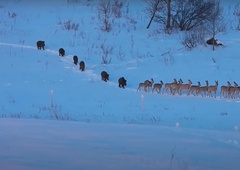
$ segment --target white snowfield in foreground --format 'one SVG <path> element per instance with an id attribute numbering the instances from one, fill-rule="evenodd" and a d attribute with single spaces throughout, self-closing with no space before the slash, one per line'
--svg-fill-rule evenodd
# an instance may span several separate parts
<path id="1" fill-rule="evenodd" d="M 61 121 L 39 120 L 5 119 L 0 119 L 0 151 L 0 161 L 1 169 L 8 170 L 51 170 L 55 169 L 60 170 L 80 170 L 127 170 L 144 170 L 149 169 L 153 170 L 166 169 L 177 169 L 212 170 L 216 169 L 221 170 L 237 170 L 240 166 L 240 155 L 239 148 L 240 136 L 238 132 L 223 132 L 203 130 L 189 129 L 177 127 L 164 127 L 116 124 L 105 124 L 85 123 Z"/>

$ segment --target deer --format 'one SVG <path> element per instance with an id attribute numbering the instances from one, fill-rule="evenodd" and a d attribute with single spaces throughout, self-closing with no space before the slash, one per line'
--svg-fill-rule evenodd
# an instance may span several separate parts
<path id="1" fill-rule="evenodd" d="M 202 98 L 203 96 L 203 94 L 202 93 L 203 91 L 205 98 L 208 91 L 208 87 L 209 85 L 208 80 L 204 81 L 206 82 L 206 86 L 203 86 L 199 87 L 198 92 L 197 90 L 197 95 L 200 94 L 201 94 Z"/>
<path id="2" fill-rule="evenodd" d="M 197 92 L 199 88 L 201 85 L 199 81 L 198 80 L 198 85 L 191 85 L 188 91 L 188 95 L 190 95 L 191 92 L 194 96 L 197 95 Z M 195 95 L 194 93 L 195 91 Z"/>
<path id="3" fill-rule="evenodd" d="M 228 80 L 227 82 L 227 86 L 221 86 L 220 98 L 221 96 L 222 98 L 222 96 L 226 98 L 229 93 L 230 88 L 231 86 L 231 84 Z M 225 96 L 225 94 L 226 94 L 226 95 Z"/>
<path id="4" fill-rule="evenodd" d="M 169 95 L 168 90 L 169 90 L 171 94 L 172 92 L 172 86 L 173 84 L 177 84 L 177 80 L 175 78 L 173 83 L 166 83 L 164 87 L 164 91 L 166 91 Z"/>
<path id="5" fill-rule="evenodd" d="M 146 93 L 147 90 L 146 89 L 148 85 L 148 83 L 139 83 L 137 90 L 138 91 L 139 91 L 143 88 Z"/>
<path id="6" fill-rule="evenodd" d="M 231 99 L 235 98 L 236 94 L 235 96 L 236 90 L 238 88 L 238 84 L 235 82 L 234 81 L 234 86 L 230 86 L 229 89 L 228 96 L 226 97 L 233 98 Z"/>
<path id="7" fill-rule="evenodd" d="M 215 85 L 209 86 L 208 89 L 208 96 L 212 95 L 210 96 L 213 97 L 212 94 L 212 92 L 214 92 L 214 96 L 216 99 L 216 94 L 218 86 L 218 81 L 215 81 Z"/>
<path id="8" fill-rule="evenodd" d="M 147 92 L 147 88 L 152 87 L 153 82 L 154 82 L 152 78 L 151 81 L 147 80 L 146 79 L 143 83 L 139 83 L 137 90 L 137 91 L 141 90 L 142 87 L 146 93 Z"/>
<path id="9" fill-rule="evenodd" d="M 181 79 L 177 82 L 179 83 L 173 83 L 171 86 L 171 94 L 174 95 L 175 95 L 176 90 L 177 91 L 179 95 L 181 93 L 179 91 L 181 90 L 179 90 L 182 83 Z"/>
<path id="10" fill-rule="evenodd" d="M 192 84 L 191 80 L 188 80 L 188 84 L 183 84 L 183 82 L 180 78 L 181 83 L 179 89 L 179 94 L 181 95 L 182 94 L 182 90 L 184 90 L 188 91 L 190 87 Z"/>
<path id="11" fill-rule="evenodd" d="M 163 85 L 164 84 L 162 80 L 161 79 L 160 83 L 155 83 L 153 86 L 152 92 L 153 94 L 154 90 L 158 92 L 159 93 L 161 93 L 161 89 Z"/>
<path id="12" fill-rule="evenodd" d="M 147 86 L 149 92 L 150 87 L 152 91 L 152 86 L 154 83 L 154 81 L 152 77 L 151 80 L 152 81 L 146 80 L 143 82 L 149 84 Z"/>

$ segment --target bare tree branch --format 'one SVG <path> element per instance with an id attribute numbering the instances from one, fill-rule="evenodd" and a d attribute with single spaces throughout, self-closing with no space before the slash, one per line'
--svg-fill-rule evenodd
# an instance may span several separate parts
<path id="1" fill-rule="evenodd" d="M 178 0 L 180 1 L 176 1 L 176 7 L 174 13 L 173 19 L 175 23 L 180 29 L 181 31 L 185 30 L 189 30 L 193 28 L 204 24 L 208 18 L 211 11 L 213 9 L 214 3 L 210 1 L 198 0 L 193 0 L 195 1 L 189 0 Z"/>
<path id="2" fill-rule="evenodd" d="M 147 30 L 149 28 L 157 12 L 157 11 L 161 10 L 160 2 L 163 0 L 149 0 L 148 2 L 147 13 L 151 16 L 150 19 L 150 20 L 147 26 Z"/>

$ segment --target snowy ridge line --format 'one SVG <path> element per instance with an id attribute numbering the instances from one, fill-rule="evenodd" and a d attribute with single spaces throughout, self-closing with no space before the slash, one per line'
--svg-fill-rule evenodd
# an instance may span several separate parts
<path id="1" fill-rule="evenodd" d="M 0 45 L 11 46 L 11 47 L 24 48 L 39 50 L 36 48 L 38 47 L 23 45 L 10 43 L 0 42 Z M 65 64 L 66 62 L 68 66 L 64 68 L 69 68 L 75 71 L 76 73 L 76 67 L 72 66 L 72 58 L 69 58 L 74 55 L 66 55 L 66 56 L 62 58 L 62 62 L 63 60 Z M 88 77 L 93 80 L 101 80 L 101 78 L 97 76 L 97 75 L 93 73 L 93 70 L 87 70 L 83 72 L 86 73 L 87 73 Z M 41 51 L 44 51 L 49 52 L 53 54 L 58 54 L 58 51 L 49 49 L 46 49 Z M 112 86 L 118 86 L 118 84 L 114 82 L 110 81 L 108 81 L 108 84 Z M 126 88 L 129 90 L 136 91 L 135 89 Z"/>
<path id="2" fill-rule="evenodd" d="M 36 47 L 32 46 L 25 45 L 15 44 L 10 43 L 0 42 L 0 45 L 11 46 L 12 47 L 25 48 L 38 50 Z M 54 50 L 47 49 L 43 50 L 54 54 L 58 54 L 58 51 Z"/>
<path id="3" fill-rule="evenodd" d="M 31 49 L 38 50 L 36 47 L 32 46 L 23 45 L 10 43 L 0 42 L 0 45 L 11 46 L 11 47 L 26 48 Z M 76 72 L 76 67 L 72 66 L 72 58 L 70 59 L 71 56 L 74 56 L 72 55 L 67 55 L 64 57 L 62 57 L 62 61 L 63 61 L 68 64 L 68 65 L 69 66 L 64 68 L 69 68 Z M 84 71 L 84 74 L 88 75 L 90 81 L 94 80 L 98 80 L 101 81 L 101 79 L 97 74 L 93 73 L 93 70 L 89 69 L 91 70 L 88 70 Z M 221 98 L 220 96 L 216 96 L 215 99 L 213 96 L 212 99 L 219 100 L 227 100 L 225 101 L 230 102 L 232 101 L 238 103 L 240 103 L 240 100 L 238 99 Z M 138 91 L 135 89 L 126 87 L 125 89 L 130 91 L 137 92 L 141 94 L 153 94 L 155 93 L 148 92 L 144 92 Z M 53 54 L 57 54 L 58 56 L 58 51 L 49 49 L 44 49 L 46 50 L 41 50 L 44 51 L 49 52 Z M 113 86 L 119 87 L 118 86 L 118 84 L 112 81 L 108 81 L 108 85 Z M 182 94 L 184 95 L 178 95 L 176 96 L 183 97 L 191 97 L 187 95 Z M 159 95 L 168 96 L 173 96 L 174 98 L 174 95 L 166 94 L 161 94 Z M 200 97 L 198 96 L 191 96 L 194 97 Z M 207 97 L 202 97 L 205 98 Z M 209 98 L 210 100 L 210 97 Z"/>
<path id="4" fill-rule="evenodd" d="M 58 51 L 47 49 L 44 50 L 53 54 L 57 54 L 58 56 Z"/>
<path id="5" fill-rule="evenodd" d="M 23 48 L 36 49 L 36 47 L 24 45 L 15 44 L 9 43 L 0 42 L 0 45 L 10 46 L 15 47 Z"/>
<path id="6" fill-rule="evenodd" d="M 17 48 L 22 48 L 31 49 L 38 50 L 37 47 L 24 45 L 10 43 L 0 42 L 0 45 L 9 46 Z M 72 55 L 66 55 L 66 56 L 61 58 L 61 59 L 65 64 L 66 62 L 68 66 L 64 68 L 69 68 L 75 71 L 76 73 L 77 68 L 73 66 L 72 65 L 72 58 L 70 59 L 71 56 L 74 56 Z M 87 75 L 94 80 L 100 80 L 100 78 L 97 78 L 97 75 L 93 73 L 93 70 L 86 70 Z M 50 52 L 48 53 L 57 54 L 58 56 L 58 51 L 49 49 L 44 49 L 46 50 L 41 50 L 43 51 Z"/>
<path id="7" fill-rule="evenodd" d="M 37 47 L 24 45 L 10 43 L 0 42 L 0 46 L 1 45 L 9 46 L 19 48 L 24 48 L 38 50 Z M 71 65 L 72 63 L 72 58 L 70 59 L 71 56 L 74 56 L 72 55 L 67 55 L 66 56 L 62 58 L 64 62 L 68 64 L 68 66 L 64 68 L 69 68 L 75 71 L 76 72 L 77 68 Z M 97 75 L 93 73 L 93 70 L 87 70 L 83 72 L 86 73 L 87 73 L 88 77 L 91 79 L 89 80 L 101 80 L 101 78 L 97 76 Z M 58 56 L 58 51 L 49 49 L 44 49 L 46 50 L 41 50 L 43 51 L 50 52 L 48 53 L 57 54 Z M 112 86 L 118 86 L 118 84 L 114 82 L 110 81 L 108 81 L 108 84 Z M 134 89 L 127 88 L 127 89 L 133 91 L 137 91 Z"/>

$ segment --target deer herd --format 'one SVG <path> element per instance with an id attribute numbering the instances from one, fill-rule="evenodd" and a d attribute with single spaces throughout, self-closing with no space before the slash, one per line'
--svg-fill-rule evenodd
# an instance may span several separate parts
<path id="1" fill-rule="evenodd" d="M 153 92 L 162 93 L 166 93 L 171 95 L 175 95 L 176 94 L 181 95 L 184 93 L 187 95 L 199 96 L 200 95 L 203 97 L 209 96 L 210 97 L 215 97 L 216 99 L 218 87 L 218 81 L 215 81 L 215 84 L 211 85 L 209 85 L 209 83 L 206 79 L 204 87 L 203 87 L 199 81 L 196 85 L 193 85 L 192 81 L 190 79 L 185 85 L 182 80 L 182 79 L 177 80 L 175 79 L 170 83 L 166 83 L 164 84 L 162 80 L 158 83 L 154 83 L 153 79 L 149 80 L 146 80 L 138 85 L 137 91 L 143 90 L 146 92 L 150 92 L 155 93 Z M 235 99 L 240 98 L 240 88 L 236 82 L 232 83 L 234 84 L 233 87 L 229 81 L 228 81 L 226 86 L 221 86 L 220 91 L 220 97 Z"/>

